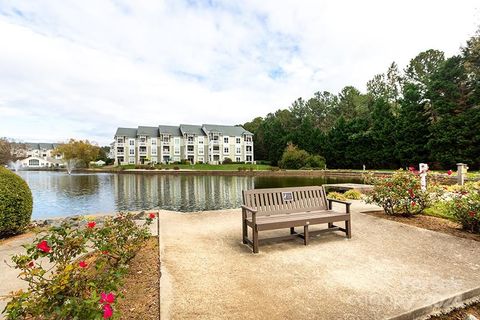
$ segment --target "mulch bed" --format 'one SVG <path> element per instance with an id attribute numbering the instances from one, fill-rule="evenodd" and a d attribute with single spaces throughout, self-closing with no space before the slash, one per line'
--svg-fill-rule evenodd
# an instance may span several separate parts
<path id="1" fill-rule="evenodd" d="M 147 319 L 159 319 L 159 282 L 160 278 L 159 265 L 159 257 L 158 238 L 152 237 L 146 242 L 145 246 L 141 248 L 133 259 L 129 263 L 130 268 L 128 273 L 124 279 L 124 284 L 121 291 L 125 297 L 120 298 L 116 307 L 121 314 L 120 319 L 136 319 L 140 320 Z"/>
<path id="2" fill-rule="evenodd" d="M 412 225 L 418 227 L 451 235 L 476 241 L 480 241 L 480 235 L 467 232 L 461 229 L 461 225 L 455 222 L 442 218 L 424 215 L 418 215 L 411 217 L 393 216 L 387 215 L 382 211 L 369 211 L 367 212 L 362 212 L 373 216 L 406 224 Z M 476 303 L 465 308 L 454 310 L 444 315 L 430 317 L 429 319 L 438 320 L 464 320 L 469 313 L 480 319 L 480 303 Z"/>
<path id="3" fill-rule="evenodd" d="M 362 212 L 373 216 L 406 224 L 412 225 L 418 227 L 451 235 L 471 240 L 480 241 L 480 234 L 475 234 L 462 230 L 461 225 L 455 222 L 442 218 L 424 215 L 418 215 L 411 217 L 393 216 L 387 215 L 382 211 L 368 211 L 366 212 Z"/>

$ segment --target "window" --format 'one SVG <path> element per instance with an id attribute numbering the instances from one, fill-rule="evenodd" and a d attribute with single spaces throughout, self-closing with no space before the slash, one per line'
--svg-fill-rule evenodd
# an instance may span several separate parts
<path id="1" fill-rule="evenodd" d="M 226 147 L 224 149 L 224 154 L 229 154 L 229 149 L 230 148 Z"/>
<path id="2" fill-rule="evenodd" d="M 142 153 L 146 153 L 147 150 L 145 146 L 140 146 L 139 148 L 139 152 Z"/>
<path id="3" fill-rule="evenodd" d="M 188 147 L 187 145 L 187 151 L 190 152 L 194 152 L 194 146 L 193 145 L 189 145 Z"/>
<path id="4" fill-rule="evenodd" d="M 135 164 L 135 158 L 134 157 L 130 157 L 129 160 L 129 164 Z"/>
<path id="5" fill-rule="evenodd" d="M 124 157 L 118 157 L 117 159 L 118 163 L 123 163 L 124 161 Z"/>
<path id="6" fill-rule="evenodd" d="M 142 143 L 146 142 L 146 138 L 144 137 L 140 137 L 140 142 Z"/>
<path id="7" fill-rule="evenodd" d="M 234 158 L 237 159 L 234 161 L 238 162 L 241 162 L 241 158 L 239 157 Z"/>
<path id="8" fill-rule="evenodd" d="M 117 147 L 117 153 L 123 153 L 124 152 L 124 148 L 122 147 Z"/>
<path id="9" fill-rule="evenodd" d="M 163 138 L 163 142 L 166 143 L 168 143 L 170 141 L 168 136 L 164 136 Z"/>
<path id="10" fill-rule="evenodd" d="M 236 144 L 241 144 L 241 138 L 240 137 L 236 137 Z"/>
<path id="11" fill-rule="evenodd" d="M 251 155 L 247 155 L 246 157 L 246 161 L 248 162 L 252 162 L 252 156 Z"/>
<path id="12" fill-rule="evenodd" d="M 133 149 L 129 149 L 129 155 L 134 155 L 135 154 L 135 150 Z"/>
<path id="13" fill-rule="evenodd" d="M 135 144 L 135 140 L 134 139 L 130 139 L 129 141 L 129 145 L 132 146 L 136 145 Z"/>
<path id="14" fill-rule="evenodd" d="M 152 138 L 151 140 L 151 144 L 152 146 L 157 144 L 157 139 L 156 138 Z"/>
<path id="15" fill-rule="evenodd" d="M 246 150 L 247 152 L 251 152 L 252 150 L 252 146 L 246 146 Z"/>
<path id="16" fill-rule="evenodd" d="M 252 142 L 252 137 L 250 136 L 246 136 L 245 139 L 246 142 Z"/>
<path id="17" fill-rule="evenodd" d="M 224 137 L 224 143 L 227 144 L 229 143 L 229 137 Z"/>
<path id="18" fill-rule="evenodd" d="M 180 153 L 180 147 L 179 146 L 175 146 L 174 150 L 174 154 L 177 155 L 181 154 Z"/>
<path id="19" fill-rule="evenodd" d="M 180 138 L 174 138 L 174 144 L 176 145 L 180 145 Z"/>
<path id="20" fill-rule="evenodd" d="M 39 166 L 40 164 L 38 159 L 30 159 L 29 162 L 29 166 Z"/>
<path id="21" fill-rule="evenodd" d="M 202 146 L 198 148 L 198 154 L 204 154 L 204 147 Z"/>
<path id="22" fill-rule="evenodd" d="M 157 153 L 157 148 L 155 145 L 153 148 L 152 146 L 151 153 L 152 155 L 156 155 Z"/>
<path id="23" fill-rule="evenodd" d="M 218 145 L 214 145 L 213 147 L 213 151 L 215 152 L 219 152 L 219 146 Z"/>
<path id="24" fill-rule="evenodd" d="M 123 143 L 124 142 L 123 138 L 118 138 L 117 141 L 117 143 Z"/>
<path id="25" fill-rule="evenodd" d="M 214 141 L 218 141 L 219 140 L 219 136 L 218 135 L 214 135 L 213 138 Z"/>
<path id="26" fill-rule="evenodd" d="M 204 157 L 198 157 L 198 161 L 200 162 L 204 162 Z"/>
<path id="27" fill-rule="evenodd" d="M 236 154 L 241 154 L 241 149 L 242 148 L 238 147 L 236 149 Z"/>
<path id="28" fill-rule="evenodd" d="M 193 143 L 194 141 L 194 137 L 192 136 L 188 136 L 187 139 L 188 143 Z"/>
<path id="29" fill-rule="evenodd" d="M 204 137 L 198 137 L 197 140 L 198 140 L 198 144 L 204 144 Z"/>

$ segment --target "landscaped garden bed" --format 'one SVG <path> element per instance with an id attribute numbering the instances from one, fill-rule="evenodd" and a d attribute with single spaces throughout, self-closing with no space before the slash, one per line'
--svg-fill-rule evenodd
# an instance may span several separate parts
<path id="1" fill-rule="evenodd" d="M 155 245 L 157 240 L 151 238 L 149 226 L 157 215 L 151 212 L 143 225 L 139 225 L 132 214 L 122 214 L 106 219 L 101 223 L 91 220 L 85 226 L 79 227 L 66 222 L 42 232 L 29 244 L 24 245 L 25 252 L 12 257 L 13 267 L 19 270 L 19 278 L 29 283 L 27 289 L 13 292 L 4 312 L 7 319 L 99 319 L 118 318 L 120 310 L 132 312 L 132 305 L 142 313 L 140 303 L 146 305 L 145 313 L 152 313 L 152 309 L 158 308 L 158 303 L 153 303 L 144 293 L 142 298 L 129 299 L 130 295 L 142 289 L 131 291 L 132 276 L 138 280 L 143 272 L 158 272 L 158 249 Z M 156 256 L 155 262 L 146 268 L 142 260 L 149 255 Z M 119 303 L 121 296 L 125 296 L 126 301 Z M 152 297 L 154 291 L 151 287 L 149 293 Z M 150 280 L 142 283 L 150 282 L 150 286 L 155 284 Z M 142 252 L 140 256 L 136 256 L 138 252 Z M 150 249 L 154 252 L 147 253 Z M 144 271 L 138 270 L 143 267 Z"/>

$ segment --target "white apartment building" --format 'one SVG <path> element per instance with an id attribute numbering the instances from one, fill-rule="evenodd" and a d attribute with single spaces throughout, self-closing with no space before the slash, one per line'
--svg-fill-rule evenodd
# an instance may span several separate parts
<path id="1" fill-rule="evenodd" d="M 118 128 L 115 137 L 114 146 L 115 164 L 171 163 L 187 160 L 191 163 L 200 163 L 221 164 L 227 157 L 234 162 L 254 163 L 253 135 L 242 127 L 205 124 L 200 126 L 182 124 L 178 126 L 169 126 L 161 125 L 157 127 L 140 126 L 136 128 Z"/>
<path id="2" fill-rule="evenodd" d="M 47 160 L 48 159 L 54 159 L 59 160 L 63 158 L 61 157 L 63 156 L 54 154 L 54 150 L 58 147 L 58 144 L 52 143 L 25 143 L 26 151 L 26 157 L 36 157 Z"/>

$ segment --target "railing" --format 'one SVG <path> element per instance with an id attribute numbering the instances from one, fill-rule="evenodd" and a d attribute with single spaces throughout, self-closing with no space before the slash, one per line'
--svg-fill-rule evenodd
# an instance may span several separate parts
<path id="1" fill-rule="evenodd" d="M 126 153 L 122 152 L 117 152 L 117 154 L 116 152 L 117 156 L 122 156 Z"/>
<path id="2" fill-rule="evenodd" d="M 147 153 L 147 151 L 139 151 L 139 155 L 146 155 Z"/>
<path id="3" fill-rule="evenodd" d="M 124 147 L 124 143 L 116 143 L 116 146 L 119 147 Z"/>

